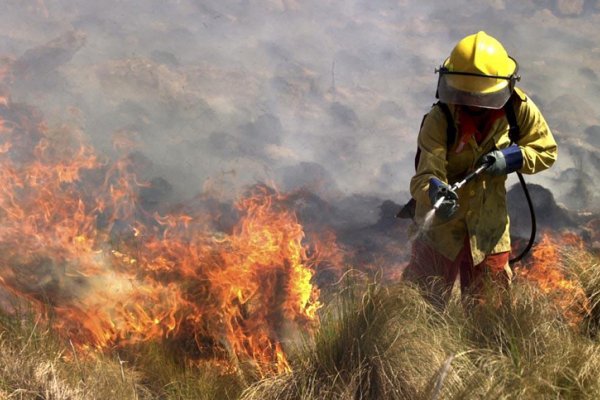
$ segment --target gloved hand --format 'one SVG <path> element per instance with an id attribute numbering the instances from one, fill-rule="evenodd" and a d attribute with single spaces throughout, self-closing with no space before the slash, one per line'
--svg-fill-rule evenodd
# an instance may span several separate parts
<path id="1" fill-rule="evenodd" d="M 429 197 L 433 206 L 440 198 L 444 197 L 444 199 L 435 213 L 438 217 L 445 219 L 449 219 L 455 214 L 459 207 L 457 194 L 445 183 L 434 177 L 429 180 Z"/>
<path id="2" fill-rule="evenodd" d="M 489 174 L 494 176 L 503 175 L 519 170 L 523 164 L 523 157 L 521 149 L 516 144 L 500 150 L 494 150 L 488 153 L 481 158 L 479 164 L 489 163 L 490 167 L 486 170 Z"/>

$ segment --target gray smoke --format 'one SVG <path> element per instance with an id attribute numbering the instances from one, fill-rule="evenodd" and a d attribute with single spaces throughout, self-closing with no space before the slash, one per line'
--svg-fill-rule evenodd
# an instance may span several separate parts
<path id="1" fill-rule="evenodd" d="M 600 115 L 596 104 L 600 94 L 600 1 L 530 0 L 515 2 L 496 0 L 473 2 L 464 0 L 427 2 L 379 0 L 324 1 L 270 0 L 253 1 L 179 0 L 120 1 L 8 0 L 0 4 L 0 55 L 2 65 L 12 72 L 5 88 L 14 102 L 25 102 L 41 108 L 50 124 L 70 124 L 83 129 L 101 152 L 112 154 L 111 139 L 117 135 L 136 143 L 136 150 L 153 163 L 146 178 L 163 177 L 180 196 L 193 196 L 208 181 L 221 181 L 234 191 L 249 183 L 272 180 L 285 188 L 306 184 L 325 198 L 354 194 L 376 195 L 405 201 L 420 118 L 434 101 L 436 77 L 433 72 L 460 38 L 483 29 L 499 39 L 520 63 L 521 86 L 538 103 L 550 123 L 561 147 L 556 167 L 531 179 L 552 188 L 558 200 L 574 207 L 589 208 L 599 203 L 593 193 L 582 201 L 579 182 L 600 185 L 598 150 Z"/>

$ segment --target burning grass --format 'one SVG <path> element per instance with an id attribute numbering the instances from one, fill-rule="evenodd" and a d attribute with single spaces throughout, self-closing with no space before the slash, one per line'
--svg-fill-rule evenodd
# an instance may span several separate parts
<path id="1" fill-rule="evenodd" d="M 288 326 L 310 330 L 315 326 L 319 292 L 312 280 L 320 255 L 303 242 L 304 231 L 293 212 L 284 206 L 285 196 L 264 185 L 256 185 L 230 207 L 214 208 L 215 199 L 198 198 L 199 206 L 180 205 L 178 210 L 155 210 L 142 197 L 153 185 L 139 178 L 142 167 L 126 152 L 114 160 L 103 157 L 87 144 L 83 133 L 64 127 L 50 129 L 31 110 L 9 103 L 0 106 L 0 283 L 0 290 L 26 303 L 51 324 L 58 335 L 82 352 L 120 350 L 143 343 L 163 343 L 182 350 L 180 356 L 191 362 L 206 360 L 224 361 L 229 364 L 251 361 L 259 373 L 287 370 L 287 361 L 281 347 L 281 332 Z M 223 212 L 234 215 L 228 225 L 222 222 Z"/>
<path id="2" fill-rule="evenodd" d="M 466 313 L 457 295 L 443 314 L 429 306 L 416 290 L 402 283 L 382 284 L 355 273 L 327 292 L 331 300 L 319 311 L 321 326 L 315 333 L 293 341 L 283 341 L 290 370 L 261 377 L 252 364 L 237 363 L 232 369 L 211 361 L 189 365 L 163 343 L 141 343 L 127 348 L 87 357 L 47 327 L 36 313 L 4 315 L 1 320 L 0 363 L 0 392 L 6 398 L 23 398 L 224 399 L 419 399 L 512 398 L 599 398 L 600 343 L 598 339 L 598 294 L 600 290 L 600 259 L 579 246 L 548 239 L 538 246 L 556 245 L 558 257 L 554 261 L 563 278 L 584 292 L 589 305 L 583 309 L 575 302 L 564 303 L 564 292 L 557 298 L 527 274 L 518 274 L 509 291 L 491 293 L 482 304 Z M 574 313 L 584 313 L 574 320 L 569 318 Z"/>

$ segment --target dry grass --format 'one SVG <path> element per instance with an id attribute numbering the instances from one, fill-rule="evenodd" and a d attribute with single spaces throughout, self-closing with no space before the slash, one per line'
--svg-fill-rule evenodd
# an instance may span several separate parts
<path id="1" fill-rule="evenodd" d="M 563 258 L 563 267 L 578 279 L 589 301 L 589 311 L 578 326 L 571 325 L 552 298 L 522 279 L 515 282 L 509 291 L 491 293 L 482 304 L 466 313 L 457 296 L 442 314 L 432 308 L 415 289 L 403 284 L 384 285 L 356 280 L 334 290 L 335 295 L 322 312 L 322 326 L 314 337 L 307 337 L 298 343 L 287 343 L 292 372 L 259 380 L 250 369 L 227 373 L 211 364 L 184 366 L 165 346 L 150 344 L 108 356 L 74 358 L 72 347 L 61 342 L 32 318 L 0 316 L 0 398 L 15 399 L 291 399 L 316 399 L 478 399 L 483 398 L 516 399 L 600 399 L 600 264 L 597 257 L 578 249 L 570 249 Z"/>
<path id="2" fill-rule="evenodd" d="M 137 385 L 138 377 L 134 371 L 129 371 L 123 376 L 119 363 L 113 360 L 100 358 L 91 360 L 76 360 L 71 350 L 60 344 L 53 334 L 25 315 L 18 316 L 3 316 L 0 322 L 1 335 L 0 340 L 0 389 L 7 399 L 69 399 L 134 398 L 144 399 L 149 397 L 147 392 Z"/>
<path id="3" fill-rule="evenodd" d="M 156 345 L 141 346 L 124 354 L 86 356 L 77 353 L 73 347 L 60 341 L 52 332 L 41 327 L 30 314 L 0 316 L 0 398 L 5 399 L 99 400 L 112 399 L 194 399 L 205 400 L 238 398 L 245 385 L 241 373 L 221 373 L 222 369 L 211 366 L 186 367 L 164 352 L 164 348 Z"/>
<path id="4" fill-rule="evenodd" d="M 552 298 L 524 279 L 516 280 L 510 290 L 489 292 L 483 303 L 466 312 L 456 295 L 446 311 L 440 314 L 423 301 L 419 293 L 403 284 L 353 286 L 340 294 L 326 312 L 322 328 L 313 340 L 308 340 L 293 359 L 294 373 L 261 381 L 244 391 L 243 399 L 470 399 L 542 399 L 551 398 L 600 399 L 600 343 L 597 338 L 600 312 L 600 268 L 597 257 L 575 249 L 568 249 L 568 256 L 563 257 L 563 267 L 579 280 L 592 304 L 591 311 L 584 319 L 583 326 L 573 326 L 565 317 L 564 309 L 558 306 Z"/>

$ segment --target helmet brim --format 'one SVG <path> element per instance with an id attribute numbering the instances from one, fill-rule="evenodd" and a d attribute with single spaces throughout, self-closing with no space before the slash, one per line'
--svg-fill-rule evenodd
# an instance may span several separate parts
<path id="1" fill-rule="evenodd" d="M 492 83 L 491 80 L 497 81 L 497 78 L 490 78 L 490 88 L 494 85 L 497 90 L 484 92 L 477 90 L 461 90 L 451 83 L 452 73 L 448 74 L 440 74 L 437 91 L 439 99 L 445 103 L 493 109 L 501 109 L 510 97 L 512 93 L 514 85 L 512 82 L 504 80 L 503 84 Z M 477 77 L 474 79 L 489 79 L 484 77 Z"/>

